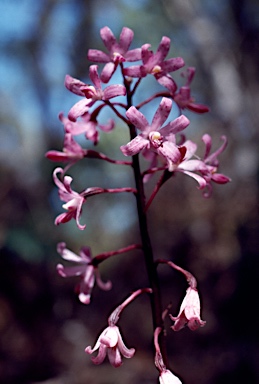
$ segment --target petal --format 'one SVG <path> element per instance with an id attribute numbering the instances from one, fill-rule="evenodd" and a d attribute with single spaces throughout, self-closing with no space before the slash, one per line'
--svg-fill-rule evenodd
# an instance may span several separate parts
<path id="1" fill-rule="evenodd" d="M 167 119 L 170 113 L 172 106 L 172 100 L 168 98 L 164 97 L 163 97 L 157 110 L 153 118 L 151 125 L 152 130 L 156 131 L 157 130 L 162 126 Z"/>
<path id="2" fill-rule="evenodd" d="M 175 82 L 171 77 L 170 75 L 164 75 L 166 76 L 161 76 L 156 78 L 157 82 L 162 86 L 168 89 L 172 95 L 174 94 L 177 88 L 177 86 Z"/>
<path id="3" fill-rule="evenodd" d="M 74 78 L 67 74 L 65 77 L 65 87 L 70 91 L 80 96 L 84 96 L 84 94 L 81 90 L 81 87 L 86 85 L 86 84 L 79 80 L 75 78 Z"/>
<path id="4" fill-rule="evenodd" d="M 112 348 L 116 346 L 118 342 L 119 332 L 118 328 L 115 324 L 114 326 L 110 326 L 105 329 L 100 336 L 100 343 L 105 345 L 110 348 Z"/>
<path id="5" fill-rule="evenodd" d="M 63 259 L 69 261 L 75 262 L 79 263 L 78 262 L 82 263 L 83 262 L 82 258 L 73 252 L 66 248 L 66 243 L 62 242 L 61 242 L 57 244 L 57 252 L 61 255 Z"/>
<path id="6" fill-rule="evenodd" d="M 111 289 L 112 288 L 112 284 L 111 281 L 103 282 L 101 279 L 100 274 L 98 269 L 96 267 L 95 272 L 96 282 L 100 289 L 101 289 L 106 291 Z"/>
<path id="7" fill-rule="evenodd" d="M 110 56 L 105 53 L 99 50 L 95 49 L 90 49 L 89 48 L 87 57 L 89 61 L 91 61 L 101 63 L 106 63 L 110 61 Z"/>
<path id="8" fill-rule="evenodd" d="M 167 36 L 163 36 L 159 45 L 157 51 L 155 55 L 158 62 L 159 63 L 160 63 L 164 60 L 168 53 L 170 49 L 170 44 L 171 40 Z"/>
<path id="9" fill-rule="evenodd" d="M 85 266 L 84 273 L 84 275 L 80 283 L 80 292 L 82 292 L 86 294 L 90 293 L 94 285 L 95 281 L 94 268 L 92 265 L 87 265 L 89 266 Z"/>
<path id="10" fill-rule="evenodd" d="M 145 139 L 139 135 L 136 137 L 127 144 L 123 146 L 120 147 L 120 148 L 122 152 L 125 156 L 131 156 L 135 155 L 141 151 L 142 150 L 148 147 L 150 144 L 149 140 Z"/>
<path id="11" fill-rule="evenodd" d="M 62 223 L 62 224 L 67 222 L 74 218 L 74 212 L 66 212 L 64 213 L 63 213 L 57 216 L 55 220 L 55 225 L 58 225 Z"/>
<path id="12" fill-rule="evenodd" d="M 154 55 L 152 51 L 149 51 L 149 48 L 152 46 L 149 44 L 144 44 L 143 46 L 142 44 L 141 51 L 141 55 L 144 66 L 145 65 L 149 64 L 149 63 L 152 59 L 152 58 Z"/>
<path id="13" fill-rule="evenodd" d="M 85 265 L 74 266 L 70 267 L 65 267 L 61 264 L 58 264 L 56 268 L 60 276 L 65 277 L 78 276 L 82 275 L 85 271 L 86 267 Z"/>
<path id="14" fill-rule="evenodd" d="M 91 359 L 93 363 L 97 365 L 101 364 L 104 360 L 106 356 L 107 352 L 107 348 L 106 346 L 101 344 L 99 348 L 99 351 L 97 356 L 96 357 L 92 357 Z M 89 353 L 86 348 L 85 352 L 88 353 Z"/>
<path id="15" fill-rule="evenodd" d="M 139 77 L 139 78 L 143 77 L 143 74 L 141 70 L 141 66 L 140 65 L 137 65 L 133 66 L 127 67 L 123 69 L 123 73 L 125 76 L 132 77 Z"/>
<path id="16" fill-rule="evenodd" d="M 63 152 L 54 150 L 49 150 L 45 155 L 45 157 L 52 161 L 59 162 L 67 162 L 73 160 L 70 155 Z"/>
<path id="17" fill-rule="evenodd" d="M 177 164 L 181 157 L 181 154 L 177 146 L 172 143 L 165 141 L 162 146 L 158 147 L 156 150 L 156 152 L 172 162 L 174 163 L 172 164 Z"/>
<path id="18" fill-rule="evenodd" d="M 82 198 L 79 203 L 76 210 L 76 222 L 77 226 L 80 230 L 84 230 L 86 226 L 87 225 L 81 225 L 79 222 L 79 221 L 81 214 L 82 210 L 82 206 L 85 201 L 85 200 L 86 199 Z"/>
<path id="19" fill-rule="evenodd" d="M 186 152 L 184 161 L 189 160 L 196 152 L 197 148 L 197 144 L 191 141 L 192 140 L 189 140 L 185 141 L 183 145 L 186 147 Z"/>
<path id="20" fill-rule="evenodd" d="M 132 106 L 126 111 L 126 115 L 127 117 L 134 126 L 143 131 L 145 131 L 149 126 L 149 124 L 145 116 L 138 110 L 133 106 Z"/>
<path id="21" fill-rule="evenodd" d="M 160 133 L 164 136 L 166 136 L 171 133 L 175 134 L 185 129 L 190 123 L 189 119 L 186 116 L 182 115 L 180 116 L 171 122 L 161 129 L 160 128 Z"/>
<path id="22" fill-rule="evenodd" d="M 217 183 L 219 184 L 223 184 L 227 183 L 231 181 L 231 179 L 223 174 L 215 173 L 213 174 L 212 175 L 211 180 L 212 180 Z"/>
<path id="23" fill-rule="evenodd" d="M 204 134 L 202 137 L 202 141 L 204 142 L 205 146 L 205 151 L 204 158 L 205 160 L 208 156 L 211 150 L 212 142 L 211 136 L 208 134 Z"/>
<path id="24" fill-rule="evenodd" d="M 134 32 L 129 28 L 125 27 L 123 27 L 120 36 L 119 41 L 119 45 L 122 51 L 122 54 L 127 52 L 130 45 L 132 41 L 134 36 Z"/>
<path id="25" fill-rule="evenodd" d="M 119 332 L 118 342 L 118 346 L 119 350 L 124 357 L 127 358 L 132 358 L 135 353 L 135 349 L 133 348 L 128 349 L 125 345 L 123 341 L 120 333 Z"/>
<path id="26" fill-rule="evenodd" d="M 205 105 L 204 104 L 200 104 L 189 102 L 187 106 L 188 109 L 194 112 L 199 113 L 204 113 L 209 112 L 210 109 Z"/>
<path id="27" fill-rule="evenodd" d="M 126 61 L 131 62 L 141 60 L 141 48 L 137 48 L 135 49 L 130 50 L 125 54 L 124 58 L 125 56 Z"/>
<path id="28" fill-rule="evenodd" d="M 101 89 L 101 82 L 98 73 L 98 66 L 96 65 L 91 65 L 89 69 L 89 76 L 96 89 Z"/>
<path id="29" fill-rule="evenodd" d="M 112 49 L 113 47 L 116 43 L 116 39 L 112 31 L 106 26 L 100 30 L 100 34 L 102 39 L 105 46 L 108 50 L 111 54 L 112 53 Z"/>
<path id="30" fill-rule="evenodd" d="M 105 132 L 109 132 L 114 129 L 115 125 L 115 121 L 113 119 L 109 119 L 107 123 L 108 124 L 104 124 L 106 125 L 99 124 L 100 129 Z"/>
<path id="31" fill-rule="evenodd" d="M 185 327 L 188 321 L 187 320 L 183 312 L 182 314 L 175 318 L 171 315 L 170 314 L 170 318 L 174 321 L 175 321 L 174 325 L 171 327 L 174 331 L 178 331 Z"/>
<path id="32" fill-rule="evenodd" d="M 103 100 L 108 100 L 115 97 L 119 96 L 123 96 L 126 95 L 126 88 L 122 85 L 110 85 L 105 88 L 103 92 Z"/>
<path id="33" fill-rule="evenodd" d="M 225 149 L 227 145 L 228 141 L 227 142 L 227 137 L 223 135 L 222 137 L 221 135 L 221 140 L 223 140 L 223 143 L 218 150 L 217 150 L 209 156 L 205 158 L 206 163 L 208 163 L 215 166 L 218 166 L 218 161 L 217 156 L 219 156 Z M 210 136 L 208 135 L 204 135 L 202 138 L 202 139 L 205 143 L 206 139 L 206 136 Z"/>
<path id="34" fill-rule="evenodd" d="M 80 292 L 78 296 L 79 299 L 82 304 L 88 305 L 90 302 L 91 297 L 91 293 L 87 293 L 87 294 L 83 292 Z"/>
<path id="35" fill-rule="evenodd" d="M 61 167 L 57 167 L 53 172 L 53 178 L 54 182 L 59 189 L 65 191 L 66 191 L 66 190 L 63 183 L 58 177 L 57 175 L 60 173 L 63 174 L 64 172 L 64 171 Z"/>
<path id="36" fill-rule="evenodd" d="M 188 328 L 193 331 L 197 330 L 199 327 L 203 327 L 206 323 L 206 321 L 203 321 L 199 318 L 193 317 L 195 318 L 191 318 L 188 322 Z"/>
<path id="37" fill-rule="evenodd" d="M 120 367 L 122 365 L 122 361 L 120 352 L 118 348 L 108 348 L 108 356 L 110 364 L 116 368 Z"/>
<path id="38" fill-rule="evenodd" d="M 199 175 L 198 175 L 195 173 L 184 170 L 180 170 L 179 168 L 179 172 L 180 171 L 189 176 L 193 178 L 197 181 L 199 185 L 199 189 L 203 189 L 207 186 L 207 182 L 204 178 Z M 177 172 L 178 169 L 176 169 Z"/>
<path id="39" fill-rule="evenodd" d="M 190 160 L 186 160 L 179 164 L 178 169 L 181 169 L 187 171 L 201 171 L 205 172 L 207 171 L 207 167 L 206 166 L 202 160 L 196 160 L 192 159 Z"/>
<path id="40" fill-rule="evenodd" d="M 91 262 L 91 248 L 86 246 L 85 246 L 80 249 L 80 254 L 79 252 L 82 261 L 84 261 L 88 263 Z"/>
<path id="41" fill-rule="evenodd" d="M 94 103 L 95 102 L 91 99 L 87 99 L 85 98 L 83 99 L 82 99 L 75 104 L 74 105 L 70 110 L 68 114 L 68 118 L 72 121 L 74 122 L 78 119 L 77 118 L 87 113 L 89 109 Z"/>
<path id="42" fill-rule="evenodd" d="M 101 73 L 100 77 L 102 82 L 104 83 L 108 83 L 109 81 L 116 69 L 116 65 L 112 62 L 108 62 L 104 67 Z"/>
<path id="43" fill-rule="evenodd" d="M 175 57 L 177 58 L 172 58 L 165 61 L 161 64 L 161 68 L 163 72 L 167 73 L 175 71 L 181 68 L 185 65 L 183 58 L 179 57 Z"/>

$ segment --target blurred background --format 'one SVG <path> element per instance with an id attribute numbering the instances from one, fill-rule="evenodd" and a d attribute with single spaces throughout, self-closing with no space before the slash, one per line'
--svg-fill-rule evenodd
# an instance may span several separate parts
<path id="1" fill-rule="evenodd" d="M 155 257 L 170 259 L 189 270 L 197 277 L 202 300 L 202 319 L 208 321 L 205 327 L 193 333 L 187 329 L 175 333 L 168 328 L 167 342 L 170 367 L 186 384 L 255 384 L 259 382 L 258 288 L 259 246 L 258 187 L 259 180 L 258 133 L 259 107 L 259 3 L 255 0 L 41 0 L 0 0 L 0 45 L 0 183 L 0 382 L 4 384 L 113 384 L 120 383 L 149 384 L 157 382 L 157 372 L 154 368 L 152 350 L 152 324 L 148 297 L 140 297 L 125 310 L 119 323 L 127 346 L 137 348 L 134 359 L 125 361 L 121 368 L 115 369 L 106 362 L 99 367 L 93 365 L 84 351 L 85 346 L 93 345 L 99 333 L 106 325 L 109 314 L 131 291 L 147 284 L 141 252 L 137 251 L 112 258 L 100 266 L 103 280 L 112 279 L 113 289 L 107 293 L 94 288 L 92 303 L 88 306 L 81 305 L 74 291 L 76 279 L 63 279 L 56 274 L 56 263 L 61 261 L 55 247 L 59 241 L 65 241 L 71 250 L 77 253 L 82 245 L 90 246 L 94 255 L 139 241 L 135 203 L 132 196 L 119 195 L 93 197 L 90 204 L 85 205 L 81 222 L 87 224 L 86 231 L 78 231 L 74 221 L 59 227 L 54 227 L 54 219 L 62 210 L 52 178 L 52 172 L 56 165 L 45 159 L 44 154 L 48 149 L 61 149 L 63 145 L 63 128 L 57 117 L 60 111 L 66 113 L 78 98 L 66 90 L 63 84 L 66 73 L 87 82 L 89 64 L 86 57 L 89 48 L 104 49 L 98 31 L 107 24 L 118 37 L 123 26 L 131 27 L 135 33 L 132 49 L 149 42 L 155 51 L 163 35 L 171 37 L 171 56 L 183 56 L 187 66 L 197 67 L 192 93 L 198 102 L 210 105 L 211 112 L 205 115 L 185 114 L 192 120 L 187 136 L 199 143 L 205 131 L 211 135 L 216 149 L 220 144 L 221 135 L 227 135 L 229 142 L 227 149 L 221 156 L 220 171 L 233 179 L 228 185 L 214 185 L 212 198 L 204 199 L 193 180 L 181 174 L 174 177 L 162 188 L 149 211 L 149 226 Z M 91 186 L 115 187 L 133 185 L 131 170 L 89 159 L 73 168 L 70 174 L 75 178 L 74 189 L 79 190 Z M 166 266 L 159 266 L 164 307 L 171 301 L 171 313 L 176 315 L 186 288 L 184 279 Z M 114 132 L 102 136 L 98 149 L 114 158 L 123 158 L 118 148 L 128 140 L 128 132 L 120 123 Z"/>

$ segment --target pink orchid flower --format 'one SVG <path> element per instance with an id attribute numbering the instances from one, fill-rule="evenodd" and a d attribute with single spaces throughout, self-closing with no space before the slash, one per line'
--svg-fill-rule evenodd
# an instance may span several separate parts
<path id="1" fill-rule="evenodd" d="M 180 109 L 184 109 L 186 108 L 194 112 L 199 113 L 204 113 L 209 111 L 209 109 L 206 105 L 200 104 L 195 103 L 194 99 L 191 96 L 191 92 L 190 85 L 192 81 L 195 74 L 195 69 L 194 67 L 190 67 L 181 75 L 186 78 L 186 84 L 180 88 L 178 92 L 173 96 L 175 102 L 176 102 Z"/>
<path id="2" fill-rule="evenodd" d="M 110 290 L 112 285 L 110 281 L 108 281 L 105 283 L 101 280 L 99 272 L 97 267 L 95 267 L 91 264 L 92 260 L 91 255 L 91 251 L 89 247 L 85 247 L 81 248 L 79 255 L 77 255 L 68 249 L 67 250 L 66 245 L 63 241 L 57 245 L 57 252 L 61 255 L 64 260 L 71 261 L 77 264 L 77 265 L 70 267 L 66 267 L 61 264 L 57 264 L 57 270 L 59 274 L 63 277 L 80 276 L 81 280 L 79 284 L 77 285 L 76 290 L 78 293 L 79 300 L 84 304 L 89 304 L 93 287 L 96 280 L 97 285 L 103 290 Z"/>
<path id="3" fill-rule="evenodd" d="M 102 82 L 107 83 L 110 79 L 115 71 L 119 63 L 137 61 L 141 59 L 141 49 L 139 48 L 129 50 L 129 48 L 134 36 L 134 32 L 130 29 L 126 27 L 122 28 L 118 43 L 115 37 L 111 30 L 106 26 L 100 30 L 100 34 L 104 44 L 108 51 L 108 53 L 105 53 L 99 50 L 93 49 L 89 49 L 88 54 L 88 59 L 95 62 L 100 63 L 106 63 L 101 73 L 101 78 Z"/>
<path id="4" fill-rule="evenodd" d="M 73 138 L 73 136 L 69 133 L 65 133 L 63 151 L 51 150 L 46 153 L 45 156 L 49 159 L 53 161 L 60 162 L 70 162 L 72 163 L 77 161 L 85 157 L 87 153 L 87 150 L 83 149 Z"/>
<path id="5" fill-rule="evenodd" d="M 182 172 L 190 176 L 196 180 L 199 185 L 199 189 L 204 189 L 206 186 L 207 192 L 203 195 L 208 198 L 211 194 L 212 189 L 211 182 L 212 181 L 219 184 L 224 184 L 232 180 L 223 174 L 217 173 L 217 169 L 219 164 L 218 156 L 223 152 L 226 147 L 227 143 L 227 138 L 224 136 L 222 136 L 223 143 L 221 147 L 210 155 L 210 152 L 212 144 L 212 140 L 209 134 L 205 134 L 202 138 L 205 145 L 205 154 L 203 160 L 194 157 L 197 149 L 197 145 L 190 140 L 186 141 L 183 145 L 186 149 L 186 153 L 184 158 L 182 162 L 175 166 L 174 171 Z"/>
<path id="6" fill-rule="evenodd" d="M 68 212 L 63 213 L 56 217 L 55 224 L 58 225 L 61 223 L 65 223 L 69 221 L 74 218 L 76 221 L 78 228 L 82 230 L 85 228 L 85 225 L 82 225 L 78 222 L 82 212 L 82 207 L 86 199 L 83 195 L 77 192 L 73 191 L 71 187 L 71 183 L 73 179 L 69 176 L 63 176 L 63 168 L 58 167 L 54 170 L 53 175 L 54 181 L 56 185 L 59 189 L 59 196 L 62 201 L 64 201 L 63 208 Z M 58 174 L 62 174 L 62 180 L 58 179 Z"/>
<path id="7" fill-rule="evenodd" d="M 125 96 L 126 92 L 126 88 L 120 84 L 116 84 L 110 85 L 103 89 L 102 90 L 101 80 L 98 74 L 98 65 L 91 65 L 89 69 L 89 75 L 93 85 L 88 85 L 77 79 L 73 78 L 69 75 L 66 75 L 65 80 L 65 85 L 67 89 L 76 94 L 80 96 L 85 96 L 85 98 L 76 103 L 70 110 L 68 116 L 71 121 L 75 121 L 80 116 L 84 115 L 95 102 L 99 100 L 106 101 L 118 96 Z"/>
<path id="8" fill-rule="evenodd" d="M 103 193 L 104 189 L 96 187 L 91 187 L 87 189 L 80 193 L 76 192 L 71 188 L 71 184 L 73 180 L 72 177 L 65 175 L 64 177 L 64 170 L 59 167 L 54 170 L 53 174 L 53 178 L 56 185 L 59 189 L 59 196 L 62 201 L 64 201 L 63 207 L 67 212 L 63 213 L 56 217 L 55 222 L 56 225 L 70 221 L 71 219 L 75 219 L 78 227 L 81 230 L 85 229 L 85 225 L 80 225 L 79 221 L 82 211 L 82 207 L 85 202 L 87 197 L 92 196 L 96 194 Z M 61 180 L 59 179 L 58 174 L 62 176 Z"/>
<path id="9" fill-rule="evenodd" d="M 169 73 L 177 70 L 181 68 L 185 65 L 184 60 L 180 57 L 175 58 L 165 59 L 170 49 L 170 38 L 163 36 L 156 52 L 150 51 L 150 44 L 144 44 L 141 49 L 141 55 L 143 64 L 124 68 L 124 75 L 131 77 L 137 77 L 139 78 L 144 77 L 148 74 L 152 74 L 156 79 L 162 86 L 166 86 L 173 90 L 177 89 L 175 83 L 169 74 Z"/>
<path id="10" fill-rule="evenodd" d="M 176 323 L 171 327 L 174 331 L 178 331 L 187 325 L 192 331 L 204 326 L 206 322 L 201 320 L 200 315 L 200 301 L 198 292 L 196 288 L 189 287 L 186 292 L 186 295 L 181 305 L 179 313 L 177 317 L 169 316 Z"/>
<path id="11" fill-rule="evenodd" d="M 107 355 L 110 362 L 115 368 L 119 367 L 122 363 L 122 359 L 121 354 L 126 358 L 132 358 L 135 353 L 135 349 L 133 348 L 128 349 L 125 345 L 122 339 L 119 328 L 115 325 L 109 325 L 101 334 L 98 339 L 94 347 L 88 346 L 85 350 L 86 353 L 91 354 L 98 350 L 99 350 L 97 356 L 92 358 L 93 363 L 98 365 L 102 363 Z"/>
<path id="12" fill-rule="evenodd" d="M 151 124 L 150 125 L 144 115 L 133 106 L 129 108 L 126 113 L 127 117 L 132 124 L 142 132 L 127 144 L 122 146 L 121 145 L 121 150 L 125 156 L 132 156 L 143 150 L 149 149 L 164 157 L 171 168 L 171 164 L 178 164 L 183 158 L 186 150 L 177 146 L 173 141 L 174 135 L 183 130 L 189 125 L 189 120 L 183 115 L 182 115 L 163 127 L 162 127 L 169 115 L 172 107 L 172 100 L 167 98 L 163 98 L 154 116 Z"/>
<path id="13" fill-rule="evenodd" d="M 69 133 L 74 136 L 81 135 L 79 134 L 84 134 L 87 139 L 92 141 L 96 145 L 99 140 L 99 133 L 97 129 L 99 127 L 102 131 L 106 132 L 110 132 L 115 127 L 115 123 L 113 119 L 109 119 L 107 124 L 98 124 L 95 116 L 95 111 L 92 113 L 85 112 L 78 121 L 72 121 L 63 115 L 63 113 L 60 113 L 59 118 L 61 122 L 62 122 L 64 126 L 65 132 Z"/>

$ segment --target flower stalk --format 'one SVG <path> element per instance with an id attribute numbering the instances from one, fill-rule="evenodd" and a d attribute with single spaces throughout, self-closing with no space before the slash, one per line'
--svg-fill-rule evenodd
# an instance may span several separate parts
<path id="1" fill-rule="evenodd" d="M 94 364 L 101 364 L 107 356 L 112 366 L 119 367 L 122 363 L 122 357 L 131 358 L 135 355 L 135 348 L 127 348 L 124 343 L 117 323 L 122 312 L 136 297 L 143 293 L 149 293 L 154 335 L 155 365 L 159 372 L 159 384 L 181 384 L 181 380 L 170 371 L 165 342 L 165 318 L 168 317 L 175 322 L 170 328 L 177 332 L 186 326 L 193 331 L 205 325 L 200 315 L 200 300 L 195 277 L 189 272 L 169 260 L 157 259 L 153 252 L 148 226 L 147 213 L 160 189 L 170 178 L 176 180 L 179 172 L 191 177 L 196 181 L 204 197 L 211 197 L 213 183 L 224 184 L 229 182 L 230 178 L 218 172 L 219 156 L 226 148 L 227 138 L 222 136 L 222 145 L 215 151 L 211 153 L 212 139 L 208 133 L 201 136 L 205 148 L 203 157 L 197 155 L 197 144 L 185 138 L 184 132 L 191 122 L 182 112 L 187 109 L 192 112 L 200 114 L 210 111 L 206 105 L 196 103 L 191 93 L 191 85 L 195 72 L 194 67 L 189 67 L 183 74 L 186 83 L 178 88 L 172 73 L 186 65 L 181 57 L 166 58 L 170 50 L 170 37 L 163 36 L 155 53 L 151 49 L 150 44 L 143 44 L 140 48 L 129 49 L 135 33 L 125 26 L 117 40 L 110 28 L 106 26 L 100 30 L 100 35 L 106 50 L 89 49 L 87 58 L 94 63 L 89 68 L 89 78 L 92 84 L 88 84 L 69 75 L 65 76 L 65 85 L 68 90 L 81 98 L 69 109 L 67 117 L 61 112 L 58 117 L 64 128 L 64 142 L 62 151 L 52 150 L 47 152 L 46 157 L 52 161 L 66 164 L 63 168 L 59 166 L 53 171 L 53 178 L 65 211 L 58 215 L 55 220 L 56 225 L 63 224 L 74 219 L 79 230 L 84 230 L 86 226 L 80 223 L 83 208 L 90 197 L 105 193 L 130 193 L 135 196 L 141 242 L 128 245 L 113 251 L 104 252 L 92 257 L 90 248 L 84 245 L 77 254 L 69 250 L 64 241 L 58 244 L 57 251 L 65 262 L 74 262 L 72 266 L 57 264 L 57 272 L 63 277 L 76 276 L 79 281 L 75 289 L 82 304 L 90 304 L 94 284 L 106 292 L 112 288 L 112 281 L 103 281 L 100 276 L 99 265 L 114 256 L 136 250 L 142 251 L 150 288 L 140 288 L 129 295 L 111 314 L 108 319 L 108 326 L 101 333 L 93 347 L 89 346 L 84 350 L 88 355 L 97 354 L 91 357 Z M 80 161 L 86 161 L 92 158 L 126 167 L 131 166 L 134 176 L 135 188 L 129 187 L 105 188 L 88 186 L 80 193 L 72 188 L 73 177 L 66 174 Z M 115 121 L 109 118 L 105 124 L 100 123 L 100 113 L 106 108 L 128 128 L 130 141 L 120 146 L 120 150 L 125 157 L 130 157 L 130 161 L 112 159 L 104 153 L 88 148 L 83 148 L 77 137 L 81 135 L 93 146 L 97 146 L 100 139 L 100 129 L 106 135 L 115 128 Z M 188 286 L 177 317 L 169 313 L 170 305 L 163 308 L 157 264 L 166 264 L 185 276 Z M 133 99 L 147 76 L 152 76 L 162 89 L 151 94 L 134 105 Z M 160 101 L 150 123 L 141 110 L 154 100 Z M 146 199 L 145 186 L 157 171 L 162 173 L 150 196 Z M 122 77 L 122 84 L 108 84 L 117 69 Z M 180 114 L 172 120 L 170 116 L 177 105 Z M 140 155 L 148 164 L 144 172 L 141 168 Z M 103 64 L 101 71 L 96 63 Z"/>

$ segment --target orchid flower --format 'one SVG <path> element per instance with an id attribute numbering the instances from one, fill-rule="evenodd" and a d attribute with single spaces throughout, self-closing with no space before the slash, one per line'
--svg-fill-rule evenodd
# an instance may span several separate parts
<path id="1" fill-rule="evenodd" d="M 106 63 L 101 73 L 101 78 L 102 82 L 107 83 L 115 71 L 119 63 L 137 61 L 141 59 L 141 49 L 137 48 L 132 50 L 128 50 L 131 43 L 133 39 L 134 34 L 132 30 L 126 27 L 122 28 L 118 43 L 115 37 L 111 30 L 107 26 L 100 29 L 100 34 L 104 44 L 108 51 L 108 53 L 105 53 L 99 50 L 93 49 L 89 49 L 88 54 L 88 59 L 95 62 L 100 63 Z"/>
<path id="2" fill-rule="evenodd" d="M 227 143 L 227 140 L 225 136 L 222 136 L 223 143 L 221 147 L 213 153 L 209 155 L 211 149 L 212 141 L 210 135 L 206 134 L 201 138 L 205 144 L 205 152 L 204 159 L 202 160 L 198 158 L 193 158 L 197 149 L 197 145 L 190 140 L 186 141 L 183 145 L 186 149 L 186 153 L 183 161 L 174 167 L 173 171 L 177 171 L 182 172 L 190 176 L 196 180 L 199 185 L 199 189 L 204 189 L 206 186 L 207 191 L 204 195 L 205 197 L 209 197 L 211 193 L 212 189 L 211 184 L 211 180 L 219 184 L 224 184 L 230 181 L 231 179 L 223 174 L 217 173 L 217 169 L 219 165 L 218 155 L 222 153 L 226 147 Z"/>
<path id="3" fill-rule="evenodd" d="M 186 292 L 186 295 L 181 305 L 179 313 L 177 317 L 169 316 L 176 323 L 171 327 L 174 331 L 178 331 L 187 325 L 192 331 L 204 326 L 206 322 L 201 320 L 200 315 L 200 301 L 198 292 L 196 288 L 189 287 Z"/>
<path id="4" fill-rule="evenodd" d="M 195 74 L 195 68 L 193 67 L 189 67 L 182 75 L 182 76 L 187 78 L 186 83 L 185 85 L 181 87 L 177 93 L 173 95 L 174 100 L 177 104 L 181 110 L 186 108 L 194 112 L 199 113 L 204 113 L 209 111 L 209 109 L 206 105 L 200 104 L 195 103 L 194 99 L 191 96 L 191 94 L 190 85 L 192 81 Z"/>
<path id="5" fill-rule="evenodd" d="M 99 350 L 97 356 L 92 358 L 93 363 L 98 365 L 102 363 L 107 355 L 110 362 L 113 366 L 117 368 L 122 364 L 122 360 L 121 355 L 127 358 L 132 358 L 135 353 L 135 349 L 133 348 L 128 349 L 125 345 L 122 339 L 119 328 L 115 325 L 109 325 L 101 334 L 98 339 L 94 347 L 88 346 L 85 350 L 86 353 L 91 354 L 98 350 Z"/>
<path id="6" fill-rule="evenodd" d="M 174 143 L 172 141 L 175 134 L 185 129 L 189 124 L 189 120 L 183 115 L 182 115 L 163 127 L 162 126 L 168 117 L 172 107 L 172 101 L 167 98 L 163 98 L 154 116 L 151 124 L 150 125 L 144 115 L 133 106 L 128 109 L 126 113 L 127 117 L 132 124 L 142 132 L 127 144 L 122 146 L 121 145 L 121 150 L 125 156 L 132 156 L 146 149 L 149 149 L 164 157 L 167 161 L 170 168 L 172 164 L 176 164 L 181 161 L 185 153 L 185 149 L 178 146 Z"/>
<path id="7" fill-rule="evenodd" d="M 65 133 L 63 151 L 51 150 L 47 152 L 45 156 L 49 159 L 53 161 L 62 162 L 70 162 L 72 163 L 84 158 L 87 153 L 87 150 L 83 149 L 80 144 L 79 144 L 74 140 L 72 135 L 69 133 Z"/>
<path id="8" fill-rule="evenodd" d="M 166 57 L 170 49 L 170 38 L 163 36 L 156 52 L 150 51 L 150 44 L 144 44 L 141 49 L 141 55 L 143 64 L 124 68 L 124 75 L 131 77 L 136 77 L 140 78 L 144 77 L 148 74 L 152 74 L 156 79 L 162 86 L 166 86 L 174 90 L 177 88 L 174 81 L 168 73 L 178 70 L 184 66 L 184 60 L 180 57 L 172 58 L 165 60 Z"/>
<path id="9" fill-rule="evenodd" d="M 65 80 L 65 85 L 67 89 L 76 94 L 80 96 L 84 96 L 85 98 L 76 103 L 69 111 L 68 116 L 71 121 L 75 121 L 80 116 L 84 115 L 95 102 L 99 100 L 106 101 L 118 96 L 125 96 L 126 92 L 126 88 L 120 84 L 116 84 L 110 85 L 103 89 L 102 90 L 101 80 L 98 74 L 98 65 L 91 65 L 89 69 L 89 75 L 93 85 L 88 85 L 77 79 L 73 78 L 69 75 L 66 75 Z"/>
<path id="10" fill-rule="evenodd" d="M 62 201 L 64 201 L 63 208 L 68 212 L 63 213 L 56 217 L 55 222 L 56 225 L 67 222 L 74 218 L 76 221 L 78 228 L 81 230 L 85 229 L 85 225 L 80 225 L 79 221 L 82 211 L 82 207 L 85 202 L 87 197 L 97 194 L 103 193 L 105 191 L 110 191 L 97 187 L 91 187 L 87 189 L 80 193 L 76 192 L 71 188 L 71 184 L 73 180 L 72 177 L 65 175 L 64 177 L 64 170 L 59 167 L 54 170 L 53 175 L 54 181 L 56 185 L 59 189 L 59 196 Z M 58 174 L 63 175 L 61 180 L 58 178 Z"/>
<path id="11" fill-rule="evenodd" d="M 80 276 L 81 280 L 79 284 L 77 285 L 76 290 L 78 293 L 79 300 L 84 304 L 89 304 L 90 302 L 91 294 L 95 281 L 99 287 L 103 290 L 110 290 L 112 285 L 110 281 L 108 281 L 105 283 L 101 280 L 99 272 L 97 267 L 92 265 L 91 251 L 89 247 L 85 247 L 81 248 L 79 255 L 77 255 L 68 249 L 67 250 L 66 245 L 63 241 L 57 245 L 57 250 L 64 260 L 71 261 L 77 264 L 71 267 L 67 267 L 60 264 L 57 265 L 57 270 L 59 274 L 63 277 Z"/>

